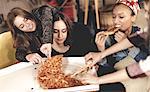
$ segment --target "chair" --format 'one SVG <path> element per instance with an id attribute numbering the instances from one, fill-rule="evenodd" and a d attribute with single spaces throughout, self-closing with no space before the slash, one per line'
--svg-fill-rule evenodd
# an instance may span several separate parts
<path id="1" fill-rule="evenodd" d="M 12 36 L 10 31 L 2 33 L 0 35 L 0 69 L 6 67 L 15 63 L 16 63 L 17 60 L 15 58 L 15 51 L 16 51 L 14 47 L 13 46 L 13 41 Z"/>
<path id="2" fill-rule="evenodd" d="M 100 25 L 99 16 L 98 9 L 99 11 L 98 6 L 98 0 L 94 0 L 95 8 L 96 17 L 97 29 L 100 29 Z M 88 17 L 88 12 L 89 0 L 84 0 L 85 4 L 85 9 L 84 20 L 84 24 L 87 25 Z"/>

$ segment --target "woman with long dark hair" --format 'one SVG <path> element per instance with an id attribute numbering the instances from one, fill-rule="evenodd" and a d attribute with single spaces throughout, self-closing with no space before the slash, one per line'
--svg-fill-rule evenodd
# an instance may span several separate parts
<path id="1" fill-rule="evenodd" d="M 53 13 L 55 10 L 54 8 L 47 6 L 43 6 L 33 10 L 32 13 L 30 13 L 23 9 L 19 8 L 14 8 L 8 13 L 7 20 L 8 24 L 12 34 L 12 36 L 14 40 L 14 46 L 16 49 L 16 59 L 20 61 L 26 62 L 29 61 L 34 63 L 38 63 L 42 61 L 42 57 L 46 55 L 46 56 L 50 56 L 51 50 L 51 43 L 50 43 L 52 39 L 52 23 Z"/>

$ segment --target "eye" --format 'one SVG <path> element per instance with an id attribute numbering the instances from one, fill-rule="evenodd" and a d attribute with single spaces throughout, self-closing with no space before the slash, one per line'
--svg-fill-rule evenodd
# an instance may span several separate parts
<path id="1" fill-rule="evenodd" d="M 58 30 L 56 29 L 55 28 L 53 32 L 55 33 L 58 33 Z"/>
<path id="2" fill-rule="evenodd" d="M 63 33 L 67 32 L 67 29 L 66 28 L 62 30 L 62 34 Z"/>
<path id="3" fill-rule="evenodd" d="M 24 18 L 24 22 L 28 21 L 28 19 L 26 18 Z"/>
<path id="4" fill-rule="evenodd" d="M 113 15 L 112 18 L 115 19 L 117 17 Z"/>
<path id="5" fill-rule="evenodd" d="M 123 19 L 125 17 L 121 16 L 119 18 Z"/>
<path id="6" fill-rule="evenodd" d="M 24 28 L 24 25 L 22 24 L 18 27 L 22 29 Z"/>

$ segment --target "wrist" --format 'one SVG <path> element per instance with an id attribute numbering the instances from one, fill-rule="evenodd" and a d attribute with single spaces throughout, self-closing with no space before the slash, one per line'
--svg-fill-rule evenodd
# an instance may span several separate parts
<path id="1" fill-rule="evenodd" d="M 98 84 L 102 84 L 101 80 L 98 76 L 97 79 Z"/>
<path id="2" fill-rule="evenodd" d="M 101 51 L 103 52 L 99 52 L 100 55 L 99 55 L 102 60 L 106 55 L 105 50 Z"/>
<path id="3" fill-rule="evenodd" d="M 98 50 L 100 51 L 104 51 L 105 49 L 105 47 L 100 45 L 97 45 Z"/>

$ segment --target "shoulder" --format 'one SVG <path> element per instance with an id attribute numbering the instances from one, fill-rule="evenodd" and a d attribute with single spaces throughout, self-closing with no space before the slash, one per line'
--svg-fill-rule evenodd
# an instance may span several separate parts
<path id="1" fill-rule="evenodd" d="M 55 9 L 55 8 L 49 5 L 50 6 L 46 5 L 44 5 L 37 8 L 35 8 L 31 11 L 34 13 L 42 11 L 45 11 L 46 9 L 51 10 Z"/>
<path id="2" fill-rule="evenodd" d="M 33 14 L 38 17 L 42 16 L 43 15 L 49 13 L 47 14 L 52 14 L 56 12 L 57 12 L 56 8 L 52 7 L 53 6 L 44 5 L 43 6 L 36 8 L 31 11 L 32 13 Z"/>

